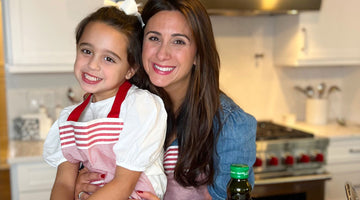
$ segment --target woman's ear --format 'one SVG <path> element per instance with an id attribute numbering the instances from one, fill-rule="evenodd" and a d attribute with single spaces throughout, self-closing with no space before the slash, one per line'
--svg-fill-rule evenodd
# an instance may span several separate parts
<path id="1" fill-rule="evenodd" d="M 130 67 L 125 76 L 126 79 L 128 80 L 132 78 L 138 69 L 140 67 Z"/>

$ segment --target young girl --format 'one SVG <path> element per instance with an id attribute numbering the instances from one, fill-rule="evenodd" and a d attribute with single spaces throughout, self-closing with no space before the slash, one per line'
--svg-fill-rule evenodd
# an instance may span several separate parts
<path id="1" fill-rule="evenodd" d="M 166 187 L 166 177 L 163 171 L 162 159 L 163 155 L 163 147 L 165 136 L 167 115 L 161 98 L 132 84 L 136 81 L 136 71 L 140 68 L 141 50 L 140 35 L 141 23 L 135 15 L 127 15 L 116 7 L 103 7 L 82 20 L 76 30 L 76 58 L 74 66 L 74 74 L 82 89 L 90 94 L 82 103 L 65 108 L 58 119 L 51 128 L 44 144 L 43 157 L 47 163 L 57 168 L 57 173 L 50 199 L 68 199 L 81 198 L 82 192 L 74 194 L 75 183 L 80 163 L 93 172 L 101 173 L 101 179 L 90 182 L 102 188 L 91 195 L 91 199 L 118 199 L 139 198 L 134 190 L 148 191 L 162 198 Z M 142 86 L 147 81 L 138 79 Z"/>

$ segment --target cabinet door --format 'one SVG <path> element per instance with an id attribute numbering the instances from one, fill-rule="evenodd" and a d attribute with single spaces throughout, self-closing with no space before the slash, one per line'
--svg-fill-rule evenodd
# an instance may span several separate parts
<path id="1" fill-rule="evenodd" d="M 360 65 L 360 26 L 354 25 L 354 20 L 360 17 L 360 13 L 355 9 L 360 7 L 360 1 L 356 0 L 350 0 L 345 3 L 340 0 L 323 0 L 320 12 L 306 12 L 302 13 L 297 16 L 280 16 L 275 18 L 274 55 L 275 65 L 282 66 L 332 66 L 355 65 Z"/>
<path id="2" fill-rule="evenodd" d="M 51 190 L 46 190 L 48 191 L 44 191 L 28 192 L 23 192 L 19 194 L 19 200 L 49 200 L 50 198 Z"/>
<path id="3" fill-rule="evenodd" d="M 14 67 L 8 71 L 27 70 L 36 70 L 41 71 L 41 68 L 46 71 L 50 71 L 56 69 L 62 71 L 72 71 L 72 68 L 75 56 L 75 28 L 82 18 L 99 7 L 103 5 L 103 1 L 99 0 L 75 0 L 63 0 L 59 1 L 51 0 L 13 0 L 9 1 L 3 1 L 4 22 L 4 26 L 6 54 L 6 63 L 8 67 Z"/>
<path id="4" fill-rule="evenodd" d="M 39 160 L 40 161 L 32 161 L 12 164 L 10 169 L 11 175 L 11 188 L 12 194 L 11 192 L 12 199 L 16 200 L 20 199 L 49 199 L 51 191 L 56 175 L 56 168 L 50 166 L 43 161 Z"/>

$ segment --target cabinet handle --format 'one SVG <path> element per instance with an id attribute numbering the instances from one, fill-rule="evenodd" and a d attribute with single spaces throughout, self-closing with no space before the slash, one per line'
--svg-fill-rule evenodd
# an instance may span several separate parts
<path id="1" fill-rule="evenodd" d="M 308 42 L 307 29 L 303 27 L 301 30 L 303 35 L 303 47 L 301 49 L 302 52 L 305 53 L 307 52 L 308 48 Z"/>
<path id="2" fill-rule="evenodd" d="M 349 149 L 349 153 L 360 153 L 360 149 Z"/>

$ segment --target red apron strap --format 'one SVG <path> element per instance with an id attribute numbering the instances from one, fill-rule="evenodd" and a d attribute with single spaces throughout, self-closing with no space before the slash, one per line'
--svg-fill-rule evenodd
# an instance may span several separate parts
<path id="1" fill-rule="evenodd" d="M 91 98 L 92 94 L 88 95 L 88 96 L 85 101 L 75 108 L 70 114 L 67 120 L 68 121 L 78 121 L 78 119 L 79 119 L 81 115 L 83 110 L 85 109 L 89 102 Z"/>
<path id="2" fill-rule="evenodd" d="M 118 118 L 119 116 L 121 105 L 124 100 L 126 96 L 128 91 L 132 85 L 129 81 L 125 81 L 119 88 L 119 89 L 117 93 L 111 110 L 107 117 L 110 118 Z"/>
<path id="3" fill-rule="evenodd" d="M 132 85 L 130 82 L 126 81 L 120 86 L 115 98 L 112 108 L 107 117 L 110 118 L 118 118 L 119 116 L 121 105 L 124 100 L 126 96 L 128 91 Z M 83 103 L 82 103 L 71 112 L 67 120 L 68 121 L 78 121 L 84 109 L 85 109 L 89 102 L 91 98 L 92 94 L 90 94 Z"/>

